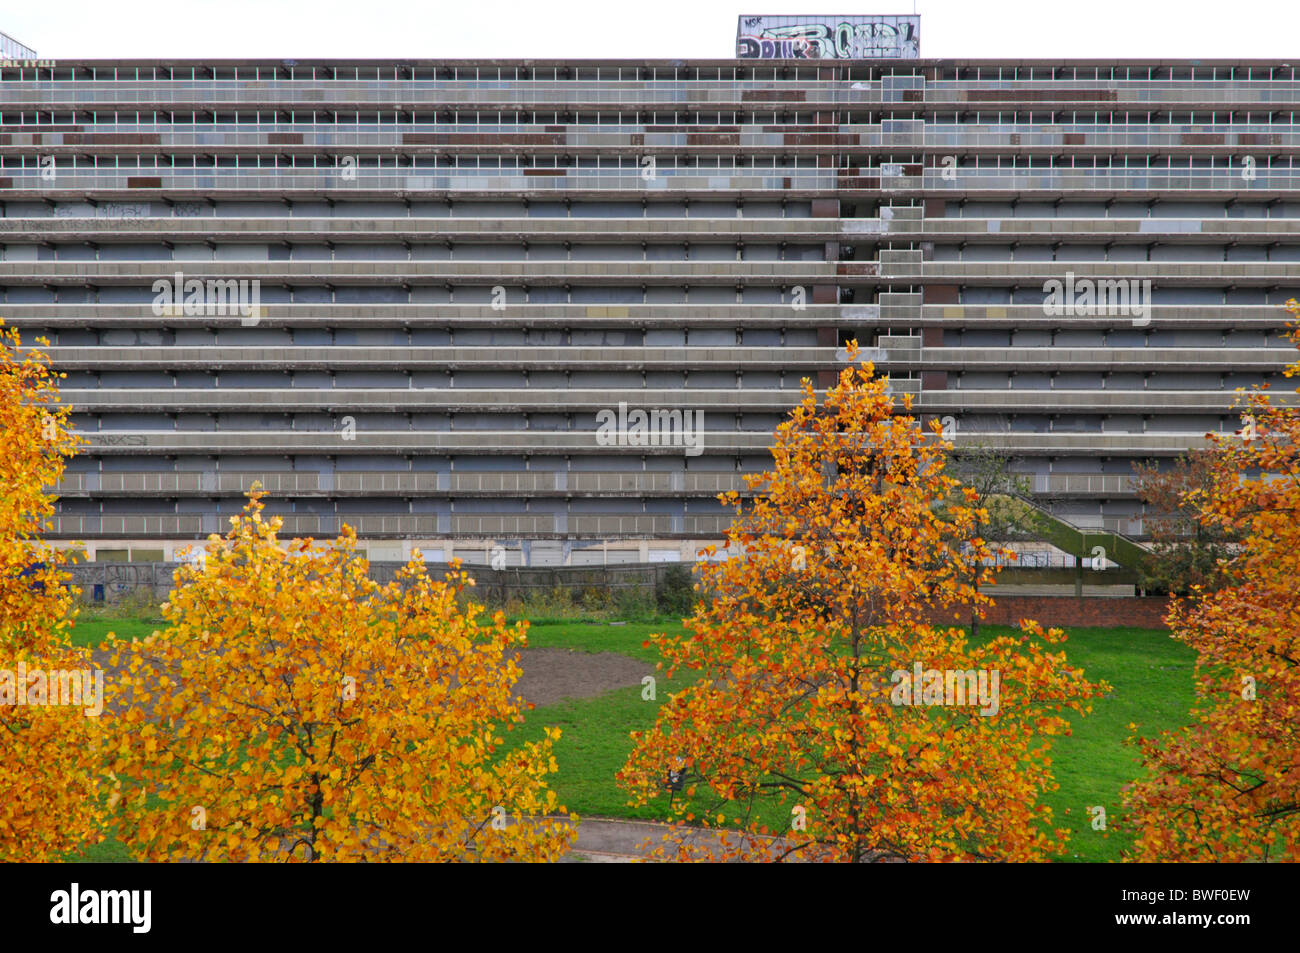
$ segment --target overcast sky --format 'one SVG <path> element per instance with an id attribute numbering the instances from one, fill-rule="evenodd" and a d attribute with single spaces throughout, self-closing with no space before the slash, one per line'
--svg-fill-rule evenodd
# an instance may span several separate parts
<path id="1" fill-rule="evenodd" d="M 716 58 L 732 56 L 738 14 L 851 13 L 912 13 L 913 0 L 847 3 L 839 0 L 764 0 L 739 4 L 724 0 L 299 0 L 14 0 L 0 6 L 0 29 L 47 58 L 295 58 L 318 57 L 502 58 Z M 922 57 L 1101 58 L 1285 58 L 1300 54 L 1300 0 L 915 0 L 921 18 Z"/>

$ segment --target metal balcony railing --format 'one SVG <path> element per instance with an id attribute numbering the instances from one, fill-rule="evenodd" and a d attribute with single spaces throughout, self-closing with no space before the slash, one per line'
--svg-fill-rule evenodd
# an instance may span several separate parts
<path id="1" fill-rule="evenodd" d="M 484 106 L 521 103 L 619 105 L 741 103 L 872 103 L 881 101 L 914 103 L 987 102 L 991 110 L 1002 104 L 1032 97 L 1035 102 L 1051 101 L 1042 94 L 1059 91 L 1063 102 L 1076 102 L 1082 107 L 1119 103 L 1255 103 L 1282 104 L 1300 101 L 1300 82 L 1276 80 L 1095 80 L 1091 79 L 929 80 L 912 90 L 884 89 L 879 81 L 844 82 L 801 78 L 784 81 L 769 78 L 753 80 L 471 80 L 467 79 L 299 80 L 174 79 L 170 80 L 10 80 L 0 86 L 0 104 L 110 104 L 146 102 L 164 104 L 346 103 Z M 994 99 L 988 93 L 1005 94 Z"/>
<path id="2" fill-rule="evenodd" d="M 201 472 L 100 472 L 68 474 L 50 491 L 61 497 L 129 497 L 139 495 L 192 497 L 243 496 L 256 481 L 273 498 L 291 498 L 305 495 L 335 497 L 362 496 L 546 494 L 556 496 L 606 495 L 711 496 L 728 490 L 745 491 L 745 472 L 647 471 L 594 472 L 590 471 L 441 472 L 429 471 L 210 471 Z M 1134 496 L 1132 474 L 1025 474 L 1033 493 L 1042 496 Z"/>
<path id="3" fill-rule="evenodd" d="M 268 168 L 231 168 L 179 169 L 168 166 L 144 166 L 110 171 L 57 170 L 54 178 L 43 177 L 40 168 L 4 168 L 0 180 L 0 196 L 7 190 L 51 191 L 164 189 L 169 190 L 227 190 L 243 192 L 301 190 L 337 192 L 375 190 L 391 192 L 424 191 L 506 192 L 619 191 L 639 194 L 724 191 L 825 191 L 837 188 L 838 177 L 836 169 L 808 170 L 773 168 L 756 170 L 748 167 L 671 169 L 660 167 L 653 178 L 645 178 L 635 169 L 524 168 L 504 171 L 499 168 L 440 170 L 375 170 L 357 166 L 354 177 L 345 179 L 342 168 L 314 171 L 278 171 Z"/>
<path id="4" fill-rule="evenodd" d="M 382 191 L 436 191 L 498 193 L 604 191 L 643 194 L 680 192 L 853 192 L 1071 192 L 1209 191 L 1236 194 L 1300 190 L 1300 169 L 1256 167 L 1253 178 L 1243 178 L 1241 168 L 1204 169 L 1128 169 L 1069 167 L 1053 169 L 961 168 L 949 179 L 941 169 L 927 169 L 923 175 L 888 174 L 880 169 L 813 169 L 769 167 L 673 168 L 660 164 L 653 178 L 645 178 L 635 169 L 532 168 L 380 169 L 356 167 L 347 179 L 341 167 L 308 171 L 264 167 L 181 169 L 162 164 L 110 170 L 56 169 L 54 177 L 43 176 L 40 167 L 5 168 L 0 176 L 0 195 L 6 191 L 65 192 L 107 190 L 188 190 L 245 192 L 295 190 L 340 192 Z"/>
<path id="5" fill-rule="evenodd" d="M 771 123 L 741 117 L 720 127 L 715 121 L 673 122 L 671 130 L 658 130 L 653 123 L 601 122 L 567 122 L 558 131 L 554 122 L 411 122 L 325 123 L 312 121 L 176 124 L 140 122 L 133 115 L 124 121 L 100 120 L 78 123 L 75 130 L 51 129 L 48 123 L 32 123 L 33 132 L 23 133 L 21 121 L 8 126 L 10 148 L 87 152 L 126 152 L 148 148 L 189 150 L 259 149 L 269 155 L 313 147 L 335 153 L 354 148 L 419 151 L 431 148 L 489 153 L 513 148 L 537 153 L 586 147 L 688 148 L 697 151 L 767 148 L 797 152 L 809 148 L 887 150 L 897 146 L 936 148 L 996 148 L 1014 152 L 1030 148 L 1094 148 L 1098 150 L 1230 146 L 1261 150 L 1294 149 L 1300 141 L 1300 127 L 1291 123 L 1126 123 L 920 122 L 886 120 L 882 123 L 784 124 L 780 132 L 764 128 Z"/>

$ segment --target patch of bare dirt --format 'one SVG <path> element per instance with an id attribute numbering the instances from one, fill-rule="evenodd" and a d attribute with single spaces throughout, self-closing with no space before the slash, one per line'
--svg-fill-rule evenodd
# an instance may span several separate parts
<path id="1" fill-rule="evenodd" d="M 653 664 L 614 653 L 588 653 L 560 648 L 525 648 L 518 653 L 523 674 L 515 686 L 515 692 L 538 707 L 556 703 L 567 698 L 576 699 L 591 697 L 614 689 L 640 684 L 643 676 L 655 673 Z"/>

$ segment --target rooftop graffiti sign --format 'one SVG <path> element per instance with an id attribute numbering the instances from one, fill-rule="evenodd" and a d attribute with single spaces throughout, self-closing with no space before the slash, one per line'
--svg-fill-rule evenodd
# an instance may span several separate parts
<path id="1" fill-rule="evenodd" d="M 796 16 L 740 16 L 738 22 L 736 57 L 771 59 L 834 59 L 919 58 L 919 16 L 850 16 L 832 17 Z"/>

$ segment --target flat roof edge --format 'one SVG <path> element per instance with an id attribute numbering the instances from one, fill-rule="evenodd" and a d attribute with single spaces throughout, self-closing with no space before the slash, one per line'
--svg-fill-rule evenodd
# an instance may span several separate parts
<path id="1" fill-rule="evenodd" d="M 950 58 L 884 58 L 852 60 L 764 59 L 661 59 L 651 58 L 597 59 L 433 59 L 398 57 L 376 58 L 314 58 L 299 59 L 292 57 L 244 59 L 224 58 L 185 58 L 66 59 L 55 56 L 40 57 L 64 67 L 124 67 L 263 66 L 267 67 L 308 66 L 506 67 L 525 68 L 631 66 L 676 67 L 754 66 L 769 67 L 847 66 L 864 65 L 881 66 L 902 65 L 913 67 L 1030 66 L 1038 68 L 1057 67 L 1085 67 L 1290 66 L 1290 58 L 1252 59 L 1163 58 L 1138 59 L 1052 58 L 1035 59 L 1003 58 L 960 59 Z"/>

